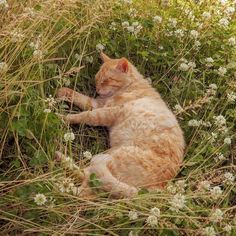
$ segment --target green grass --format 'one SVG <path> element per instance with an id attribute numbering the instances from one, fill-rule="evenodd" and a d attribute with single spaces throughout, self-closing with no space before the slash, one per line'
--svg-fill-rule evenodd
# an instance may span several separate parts
<path id="1" fill-rule="evenodd" d="M 2 235 L 198 235 L 235 235 L 236 191 L 235 180 L 226 183 L 225 173 L 230 172 L 235 176 L 236 167 L 235 162 L 236 148 L 235 144 L 236 98 L 236 45 L 232 38 L 236 33 L 236 21 L 235 13 L 229 13 L 236 4 L 229 0 L 225 5 L 217 1 L 151 1 L 137 0 L 130 4 L 120 1 L 106 0 L 76 1 L 72 0 L 58 1 L 27 0 L 21 1 L 8 0 L 8 8 L 0 4 L 0 64 L 0 97 L 0 223 Z M 79 180 L 57 162 L 54 157 L 55 150 L 65 151 L 82 168 L 90 163 L 82 154 L 86 151 L 96 154 L 108 148 L 108 137 L 105 129 L 79 125 L 69 127 L 62 122 L 55 113 L 80 112 L 78 108 L 65 103 L 57 102 L 50 107 L 46 100 L 51 94 L 54 98 L 58 87 L 67 86 L 90 96 L 95 96 L 95 84 L 94 77 L 100 66 L 99 51 L 95 47 L 100 43 L 104 45 L 106 54 L 115 58 L 125 56 L 136 66 L 143 75 L 151 80 L 153 85 L 176 115 L 184 131 L 187 145 L 184 164 L 176 179 L 164 191 L 141 194 L 132 200 L 113 200 L 101 194 L 95 200 L 86 200 L 72 193 L 59 191 L 58 184 L 62 178 L 71 178 L 76 186 L 80 185 Z M 178 193 L 185 197 L 185 205 L 178 211 L 173 211 L 172 206 L 173 197 Z M 155 207 L 160 208 L 160 214 L 155 225 L 148 224 L 147 219 L 151 214 L 149 210 Z M 141 32 L 132 33 L 132 27 L 126 28 L 122 23 L 126 21 L 130 23 L 137 22 L 142 26 Z M 47 200 L 44 205 L 37 205 L 33 198 L 39 193 L 44 194 Z M 193 68 L 185 71 L 179 70 L 184 59 L 197 65 Z M 223 212 L 223 218 L 214 223 L 214 212 L 217 208 Z M 75 140 L 66 143 L 63 136 L 69 132 L 75 133 Z M 206 190 L 200 190 L 201 181 L 208 181 L 210 187 Z M 217 196 L 211 193 L 217 185 L 223 192 Z M 132 220 L 128 217 L 130 211 L 138 212 L 138 217 Z M 229 20 L 228 26 L 220 26 L 221 18 Z M 94 188 L 100 183 L 93 175 L 91 178 Z M 191 37 L 191 30 L 196 30 L 199 34 L 197 38 Z M 212 66 L 208 66 L 205 60 L 209 57 L 213 58 Z M 222 124 L 217 124 L 216 120 L 221 114 L 224 119 Z M 162 16 L 162 22 L 154 21 L 153 16 Z M 170 18 L 176 18 L 177 26 L 170 23 Z M 227 68 L 226 73 L 219 73 L 219 67 Z M 205 227 L 213 227 L 214 232 L 206 232 Z M 181 188 L 179 180 L 184 180 L 186 186 Z M 231 144 L 225 144 L 225 138 L 231 138 Z M 229 233 L 225 227 L 230 225 L 232 229 Z M 203 12 L 210 12 L 212 16 L 208 17 Z M 217 88 L 208 88 L 212 84 L 216 84 Z M 49 107 L 53 112 L 44 113 Z M 201 43 L 196 47 L 196 41 Z"/>

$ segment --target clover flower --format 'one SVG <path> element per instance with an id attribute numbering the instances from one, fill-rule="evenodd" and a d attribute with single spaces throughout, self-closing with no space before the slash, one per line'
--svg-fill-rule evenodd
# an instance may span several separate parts
<path id="1" fill-rule="evenodd" d="M 86 151 L 84 152 L 83 153 L 83 157 L 89 159 L 93 158 L 92 157 L 92 156 L 91 152 L 87 151 Z"/>
<path id="2" fill-rule="evenodd" d="M 160 217 L 160 209 L 156 207 L 154 207 L 150 210 L 150 214 L 156 216 L 156 217 Z"/>
<path id="3" fill-rule="evenodd" d="M 206 65 L 208 67 L 212 67 L 214 62 L 214 59 L 211 57 L 209 57 L 205 59 Z"/>
<path id="4" fill-rule="evenodd" d="M 210 219 L 212 222 L 216 223 L 222 220 L 223 218 L 224 213 L 219 209 L 215 209 L 213 213 L 211 214 Z"/>
<path id="5" fill-rule="evenodd" d="M 213 119 L 215 120 L 214 123 L 215 125 L 220 127 L 225 125 L 226 124 L 226 120 L 224 116 L 222 115 L 218 115 L 220 116 L 214 116 Z"/>
<path id="6" fill-rule="evenodd" d="M 218 72 L 218 73 L 220 76 L 224 76 L 227 72 L 227 69 L 224 67 L 219 67 Z"/>
<path id="7" fill-rule="evenodd" d="M 175 194 L 170 202 L 171 206 L 171 208 L 170 209 L 177 212 L 181 209 L 185 207 L 186 199 L 185 201 L 185 196 L 179 193 L 178 193 L 176 194 Z"/>
<path id="8" fill-rule="evenodd" d="M 103 51 L 105 48 L 105 46 L 103 44 L 99 43 L 96 45 L 96 49 L 99 51 Z"/>
<path id="9" fill-rule="evenodd" d="M 229 184 L 233 184 L 235 180 L 235 176 L 231 173 L 230 172 L 226 172 L 224 175 L 225 178 L 224 183 Z"/>
<path id="10" fill-rule="evenodd" d="M 53 107 L 57 102 L 56 101 L 52 96 L 53 95 L 49 95 L 49 97 L 44 100 L 48 105 L 49 107 Z"/>
<path id="11" fill-rule="evenodd" d="M 73 141 L 75 138 L 75 136 L 73 132 L 69 132 L 64 134 L 64 139 L 66 142 L 71 141 Z"/>
<path id="12" fill-rule="evenodd" d="M 227 94 L 227 98 L 229 102 L 234 103 L 236 100 L 236 93 L 232 92 L 228 93 Z"/>
<path id="13" fill-rule="evenodd" d="M 194 39 L 197 39 L 199 36 L 199 32 L 195 30 L 191 30 L 190 32 L 190 36 Z"/>
<path id="14" fill-rule="evenodd" d="M 175 18 L 170 18 L 168 22 L 169 22 L 169 26 L 174 27 L 174 29 L 177 25 L 177 19 Z"/>
<path id="15" fill-rule="evenodd" d="M 210 189 L 210 182 L 206 180 L 205 181 L 201 181 L 199 184 L 198 188 L 203 191 L 206 191 Z"/>
<path id="16" fill-rule="evenodd" d="M 74 187 L 74 184 L 72 179 L 70 178 L 66 178 L 62 177 L 60 178 L 59 178 L 56 184 L 55 184 L 59 191 L 63 193 L 68 193 L 72 191 Z"/>
<path id="17" fill-rule="evenodd" d="M 156 216 L 154 215 L 150 215 L 149 217 L 148 215 L 147 221 L 146 219 L 147 224 L 151 226 L 152 227 L 153 227 L 157 226 L 158 222 L 158 220 Z"/>
<path id="18" fill-rule="evenodd" d="M 219 198 L 222 194 L 223 193 L 222 189 L 218 186 L 216 186 L 211 189 L 210 190 L 212 198 L 215 199 Z"/>
<path id="19" fill-rule="evenodd" d="M 208 19 L 211 17 L 211 13 L 207 12 L 203 12 L 202 15 L 203 18 Z"/>
<path id="20" fill-rule="evenodd" d="M 43 110 L 45 111 L 42 112 L 47 113 L 51 113 L 51 109 L 47 109 L 49 108 Z"/>
<path id="21" fill-rule="evenodd" d="M 188 126 L 193 127 L 197 127 L 202 123 L 200 121 L 193 119 L 188 121 Z"/>
<path id="22" fill-rule="evenodd" d="M 223 27 L 227 27 L 229 24 L 229 22 L 227 18 L 223 18 L 219 20 L 219 25 Z"/>
<path id="23" fill-rule="evenodd" d="M 230 137 L 226 137 L 224 140 L 224 144 L 230 145 L 231 143 L 231 138 Z"/>
<path id="24" fill-rule="evenodd" d="M 203 231 L 203 235 L 210 236 L 216 236 L 216 233 L 213 227 L 211 226 L 204 228 Z"/>
<path id="25" fill-rule="evenodd" d="M 160 16 L 154 16 L 153 18 L 153 22 L 161 23 L 162 21 L 162 17 Z"/>
<path id="26" fill-rule="evenodd" d="M 40 206 L 44 205 L 47 201 L 47 199 L 45 195 L 40 193 L 39 193 L 35 195 L 34 200 L 35 203 Z"/>
<path id="27" fill-rule="evenodd" d="M 136 220 L 138 217 L 138 213 L 135 211 L 129 211 L 129 214 L 128 215 L 130 220 Z"/>

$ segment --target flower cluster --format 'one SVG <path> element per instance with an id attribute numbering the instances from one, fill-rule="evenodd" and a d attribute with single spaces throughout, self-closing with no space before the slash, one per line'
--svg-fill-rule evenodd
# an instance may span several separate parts
<path id="1" fill-rule="evenodd" d="M 130 26 L 130 23 L 127 21 L 126 21 L 122 23 L 122 27 L 128 31 L 130 33 L 134 34 L 136 37 L 137 35 L 142 29 L 143 28 L 141 24 L 138 22 L 137 21 L 132 23 Z"/>
<path id="2" fill-rule="evenodd" d="M 64 134 L 64 139 L 66 142 L 73 141 L 75 138 L 75 136 L 73 132 L 69 132 Z"/>

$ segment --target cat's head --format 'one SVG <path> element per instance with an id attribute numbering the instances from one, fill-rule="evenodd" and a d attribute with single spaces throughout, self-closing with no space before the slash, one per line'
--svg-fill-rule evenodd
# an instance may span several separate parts
<path id="1" fill-rule="evenodd" d="M 125 58 L 124 57 L 120 59 L 112 59 L 110 58 L 102 52 L 101 55 L 101 59 L 103 60 L 103 64 L 98 72 L 95 77 L 96 81 L 96 90 L 99 95 L 103 97 L 108 97 L 113 95 L 120 90 L 125 87 L 129 85 L 132 81 L 132 69 L 133 67 L 131 63 Z"/>

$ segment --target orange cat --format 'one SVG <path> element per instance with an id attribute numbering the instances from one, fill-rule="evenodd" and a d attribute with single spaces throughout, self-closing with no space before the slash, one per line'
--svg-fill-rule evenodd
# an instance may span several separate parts
<path id="1" fill-rule="evenodd" d="M 110 192 L 113 197 L 132 197 L 136 195 L 140 188 L 145 188 L 151 190 L 164 187 L 168 181 L 175 176 L 182 162 L 185 143 L 181 129 L 174 115 L 168 108 L 160 96 L 126 58 L 116 59 L 112 59 L 103 53 L 101 53 L 101 57 L 104 62 L 100 69 L 96 75 L 96 90 L 99 95 L 96 99 L 85 96 L 68 88 L 61 88 L 58 92 L 58 97 L 62 99 L 73 103 L 82 109 L 89 110 L 76 114 L 69 114 L 64 117 L 65 121 L 71 124 L 83 123 L 95 126 L 105 126 L 109 128 L 110 144 L 110 149 L 100 154 L 93 156 L 90 166 L 84 169 L 84 177 L 82 185 L 80 189 L 84 194 L 89 192 L 88 182 L 90 174 L 94 172 L 102 183 L 102 188 L 106 191 Z M 61 153 L 57 152 L 57 156 L 64 157 Z"/>

